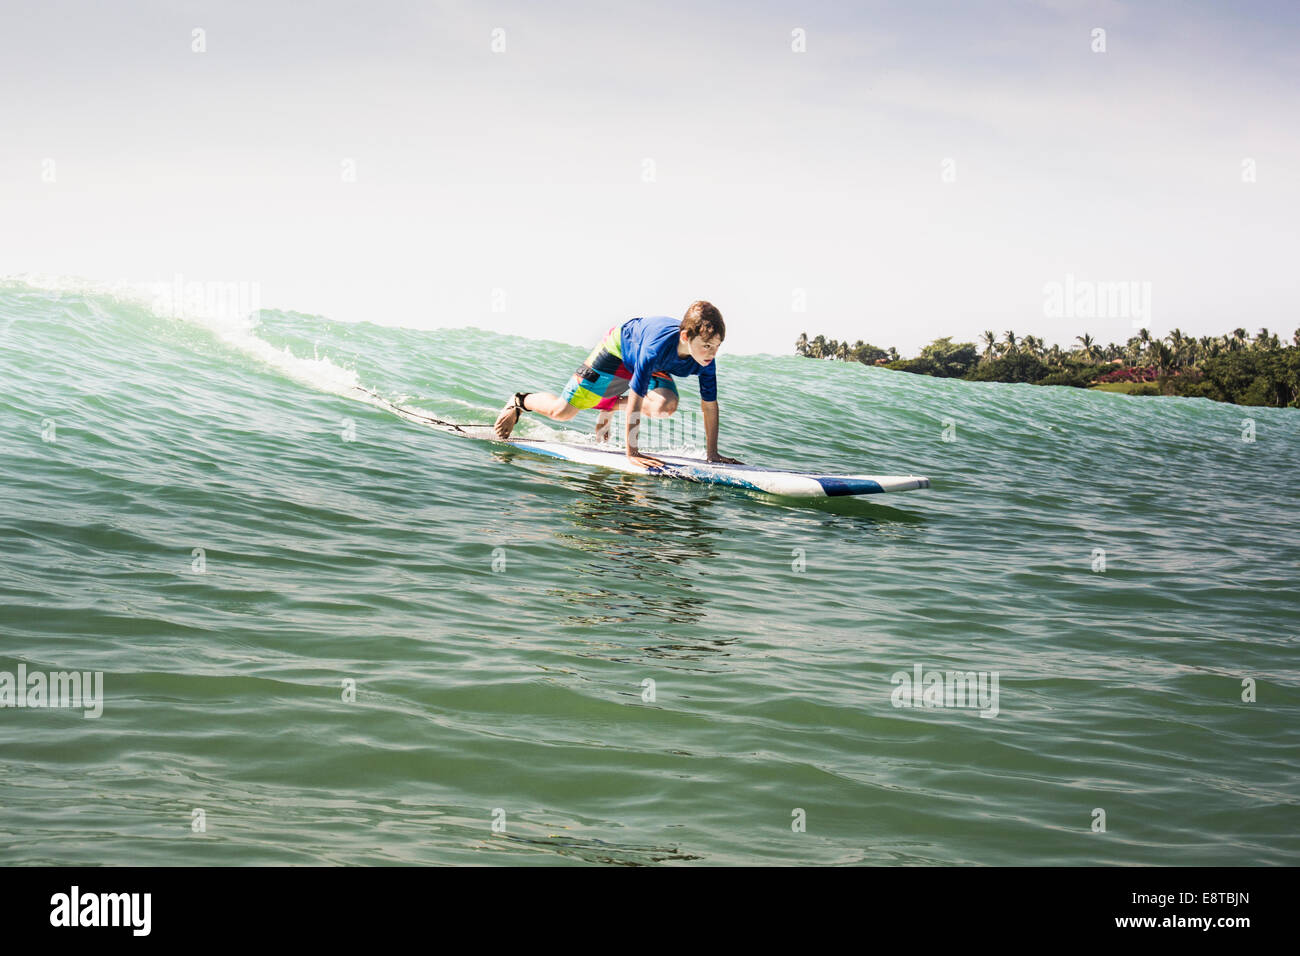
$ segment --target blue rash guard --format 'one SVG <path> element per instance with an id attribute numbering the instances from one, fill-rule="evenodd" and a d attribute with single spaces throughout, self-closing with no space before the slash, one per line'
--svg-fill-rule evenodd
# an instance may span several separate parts
<path id="1" fill-rule="evenodd" d="M 690 356 L 679 357 L 677 351 L 682 321 L 664 315 L 632 319 L 624 323 L 620 331 L 623 363 L 631 373 L 630 389 L 640 396 L 645 398 L 652 373 L 662 371 L 674 376 L 698 375 L 700 396 L 703 401 L 716 401 L 716 360 L 703 367 Z"/>

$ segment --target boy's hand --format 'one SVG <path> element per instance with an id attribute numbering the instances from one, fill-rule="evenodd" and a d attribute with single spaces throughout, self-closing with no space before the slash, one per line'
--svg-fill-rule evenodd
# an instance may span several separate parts
<path id="1" fill-rule="evenodd" d="M 742 461 L 719 454 L 715 452 L 706 456 L 706 461 L 713 463 L 740 464 L 744 464 Z"/>
<path id="2" fill-rule="evenodd" d="M 646 468 L 664 467 L 664 462 L 654 457 L 642 455 L 634 449 L 628 449 L 626 454 L 628 459 L 634 463 Z"/>

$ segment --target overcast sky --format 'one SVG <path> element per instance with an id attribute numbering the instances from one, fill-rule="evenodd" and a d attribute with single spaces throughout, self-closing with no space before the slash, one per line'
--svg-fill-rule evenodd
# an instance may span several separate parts
<path id="1" fill-rule="evenodd" d="M 1068 343 L 1081 331 L 1122 343 L 1136 323 L 1198 335 L 1265 325 L 1288 336 L 1300 323 L 1300 3 L 1146 2 L 646 3 L 8 2 L 0 15 L 0 275 L 28 272 L 141 281 L 214 280 L 258 282 L 263 306 L 420 327 L 469 325 L 587 346 L 615 321 L 641 314 L 679 314 L 697 297 L 714 301 L 728 321 L 727 352 L 787 352 L 800 331 L 914 350 L 939 334 L 972 339 L 987 327 Z M 1071 282 L 1136 282 L 1150 291 L 1151 316 L 1054 317 L 1045 313 L 1046 287 Z"/>

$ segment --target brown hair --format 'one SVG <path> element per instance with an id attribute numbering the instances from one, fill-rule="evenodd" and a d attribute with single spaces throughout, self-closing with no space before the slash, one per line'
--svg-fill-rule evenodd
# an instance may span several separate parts
<path id="1" fill-rule="evenodd" d="M 715 306 L 703 299 L 693 303 L 687 310 L 681 323 L 681 328 L 687 332 L 690 339 L 701 335 L 706 341 L 716 336 L 725 340 L 726 331 L 721 313 Z"/>

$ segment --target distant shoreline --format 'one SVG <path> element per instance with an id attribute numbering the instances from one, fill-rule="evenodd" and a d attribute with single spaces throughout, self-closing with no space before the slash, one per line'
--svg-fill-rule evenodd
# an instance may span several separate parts
<path id="1" fill-rule="evenodd" d="M 852 345 L 819 335 L 811 339 L 803 332 L 795 344 L 796 353 L 806 357 L 849 361 L 917 374 L 976 381 L 1052 385 L 1094 389 L 1123 394 L 1198 397 L 1245 406 L 1300 407 L 1300 328 L 1294 332 L 1291 345 L 1284 345 L 1277 335 L 1262 327 L 1252 339 L 1242 327 L 1222 336 L 1186 337 L 1176 328 L 1162 340 L 1143 329 L 1121 346 L 1112 342 L 1102 347 L 1087 333 L 1076 337 L 1077 345 L 1067 351 L 1056 345 L 1050 347 L 1031 334 L 1021 338 L 1009 330 L 1001 339 L 991 330 L 981 335 L 982 350 L 973 342 L 953 342 L 950 336 L 936 339 L 915 358 L 901 358 L 893 347 L 883 349 L 859 340 Z"/>

